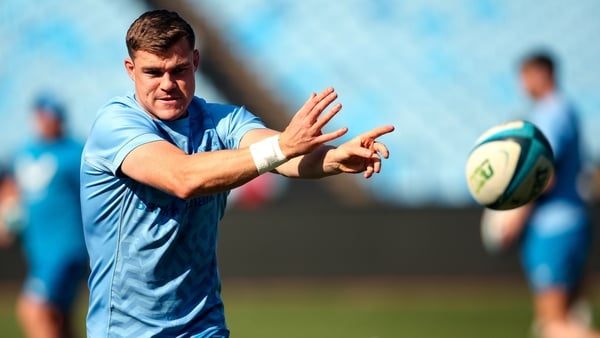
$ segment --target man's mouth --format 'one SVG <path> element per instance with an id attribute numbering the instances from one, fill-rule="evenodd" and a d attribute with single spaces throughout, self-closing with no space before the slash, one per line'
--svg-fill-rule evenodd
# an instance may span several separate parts
<path id="1" fill-rule="evenodd" d="M 164 103 L 174 103 L 178 101 L 180 99 L 177 97 L 162 97 L 158 99 L 158 100 Z"/>

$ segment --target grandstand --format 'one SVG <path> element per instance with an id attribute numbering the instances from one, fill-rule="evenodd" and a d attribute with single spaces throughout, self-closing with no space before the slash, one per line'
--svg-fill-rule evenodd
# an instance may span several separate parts
<path id="1" fill-rule="evenodd" d="M 584 0 L 575 5 L 559 0 L 546 1 L 542 4 L 518 1 L 468 0 L 455 2 L 427 1 L 358 0 L 340 2 L 261 0 L 183 0 L 163 3 L 184 5 L 190 10 L 183 15 L 203 19 L 256 82 L 268 90 L 265 99 L 281 102 L 289 117 L 310 92 L 331 84 L 337 88 L 345 107 L 341 115 L 334 120 L 334 126 L 348 125 L 353 133 L 383 123 L 394 123 L 399 131 L 384 140 L 390 144 L 393 155 L 382 174 L 366 184 L 358 180 L 379 199 L 404 205 L 465 205 L 470 203 L 463 176 L 463 164 L 472 143 L 480 131 L 495 123 L 521 116 L 528 106 L 517 85 L 516 66 L 520 57 L 534 47 L 550 47 L 558 53 L 565 65 L 562 73 L 567 93 L 578 103 L 584 120 L 587 149 L 591 160 L 597 161 L 600 145 L 591 138 L 600 127 L 600 92 L 600 70 L 596 61 L 600 53 L 600 47 L 593 43 L 600 26 L 595 17 L 600 5 L 597 1 Z M 0 51 L 4 66 L 0 71 L 0 114 L 4 126 L 25 126 L 31 97 L 40 89 L 53 88 L 69 103 L 73 130 L 84 138 L 97 108 L 110 97 L 131 90 L 131 84 L 122 68 L 122 60 L 126 53 L 123 37 L 130 21 L 149 6 L 145 1 L 112 1 L 82 0 L 75 4 L 64 0 L 45 2 L 6 0 L 0 6 L 0 32 L 5 46 Z M 220 101 L 231 96 L 222 85 L 214 84 L 199 76 L 198 95 Z M 1 133 L 0 141 L 4 144 L 0 156 L 6 158 L 24 135 L 22 128 L 9 127 Z"/>

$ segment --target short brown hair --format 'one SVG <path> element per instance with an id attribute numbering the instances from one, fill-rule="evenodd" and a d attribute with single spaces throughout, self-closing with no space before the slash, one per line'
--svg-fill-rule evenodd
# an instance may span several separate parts
<path id="1" fill-rule="evenodd" d="M 192 50 L 195 45 L 195 35 L 191 26 L 175 12 L 166 10 L 153 10 L 143 14 L 132 23 L 127 32 L 126 41 L 129 56 L 133 58 L 135 52 L 141 50 L 159 54 L 165 53 L 171 47 L 183 38 L 187 40 Z"/>

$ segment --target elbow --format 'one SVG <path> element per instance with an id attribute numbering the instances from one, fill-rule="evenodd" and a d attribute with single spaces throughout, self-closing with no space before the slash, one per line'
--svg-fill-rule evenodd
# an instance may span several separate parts
<path id="1" fill-rule="evenodd" d="M 186 200 L 209 194 L 219 191 L 215 187 L 215 182 L 206 179 L 196 173 L 191 174 L 180 173 L 171 181 L 170 190 L 171 194 L 181 199 Z"/>
<path id="2" fill-rule="evenodd" d="M 185 200 L 195 197 L 194 190 L 184 185 L 179 185 L 173 189 L 172 190 L 172 194 L 178 198 Z"/>
<path id="3" fill-rule="evenodd" d="M 202 189 L 203 184 L 193 177 L 184 173 L 180 173 L 175 175 L 171 181 L 169 192 L 176 197 L 185 200 L 193 198 L 198 196 L 198 192 Z"/>
<path id="4" fill-rule="evenodd" d="M 208 192 L 203 183 L 195 184 L 192 181 L 182 180 L 173 186 L 172 194 L 181 199 L 186 200 L 198 197 L 207 194 Z"/>

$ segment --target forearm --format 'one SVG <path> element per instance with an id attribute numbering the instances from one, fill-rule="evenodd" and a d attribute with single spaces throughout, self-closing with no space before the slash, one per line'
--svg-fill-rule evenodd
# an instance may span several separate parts
<path id="1" fill-rule="evenodd" d="M 534 202 L 532 202 L 518 208 L 506 211 L 505 214 L 505 222 L 513 227 L 519 228 L 523 228 L 528 222 L 535 205 Z"/>
<path id="2" fill-rule="evenodd" d="M 121 166 L 121 171 L 129 177 L 141 183 L 148 185 L 184 199 L 226 191 L 241 185 L 258 176 L 257 170 L 248 148 L 233 150 L 224 150 L 187 155 L 167 142 L 154 142 L 137 148 L 127 156 Z"/>
<path id="3" fill-rule="evenodd" d="M 335 147 L 327 145 L 321 145 L 309 153 L 291 158 L 290 160 L 274 169 L 273 172 L 292 178 L 319 178 L 332 175 L 339 173 L 332 159 L 332 151 Z M 240 143 L 242 147 L 249 147 L 254 143 L 263 140 L 268 137 L 280 134 L 280 132 L 266 128 L 253 130 L 246 134 Z"/>
<path id="4" fill-rule="evenodd" d="M 276 168 L 276 172 L 282 175 L 293 178 L 320 178 L 341 173 L 329 158 L 331 157 L 331 153 L 335 148 L 334 146 L 324 145 L 305 155 L 299 156 Z"/>
<path id="5" fill-rule="evenodd" d="M 255 178 L 259 175 L 249 150 L 248 148 L 236 150 L 225 150 L 191 155 L 186 164 L 181 171 L 181 183 L 188 185 L 189 193 L 190 197 L 216 193 L 227 191 L 240 186 Z"/>
<path id="6" fill-rule="evenodd" d="M 192 154 L 191 162 L 183 169 L 185 180 L 193 188 L 189 195 L 194 196 L 216 193 L 233 189 L 246 183 L 259 175 L 256 166 L 248 148 L 236 150 L 227 150 L 209 153 Z M 276 168 L 275 172 L 288 177 L 297 178 L 320 178 L 336 174 L 340 172 L 329 159 L 334 146 L 322 146 L 308 154 L 294 158 Z"/>

